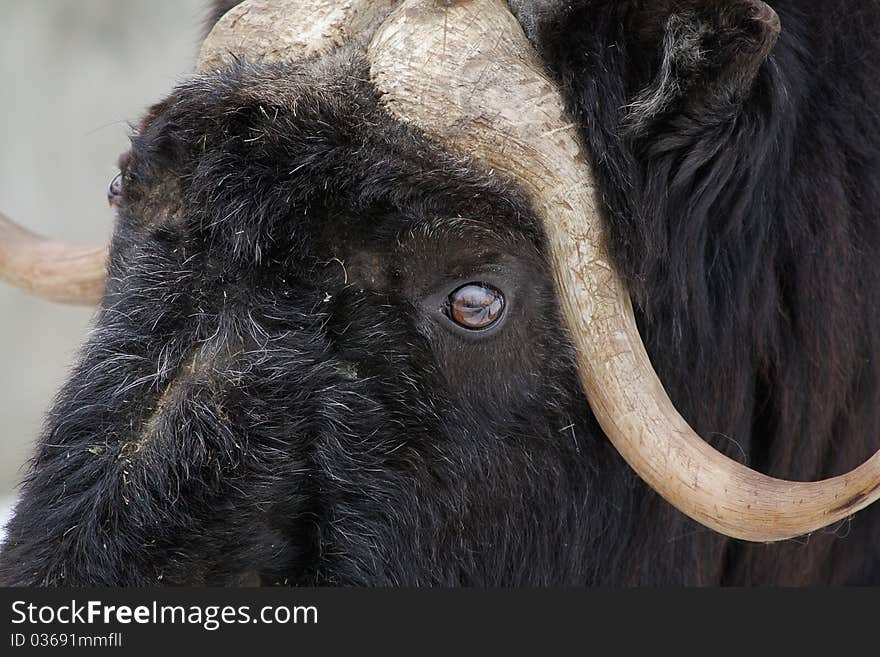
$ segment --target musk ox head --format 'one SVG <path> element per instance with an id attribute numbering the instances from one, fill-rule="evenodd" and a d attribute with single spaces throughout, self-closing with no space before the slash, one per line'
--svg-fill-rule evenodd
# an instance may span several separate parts
<path id="1" fill-rule="evenodd" d="M 136 134 L 113 193 L 119 216 L 106 271 L 104 250 L 73 251 L 5 226 L 5 277 L 56 300 L 101 300 L 97 326 L 52 415 L 29 487 L 56 497 L 41 521 L 50 526 L 78 506 L 82 520 L 70 541 L 45 548 L 70 552 L 99 546 L 102 533 L 127 522 L 124 546 L 95 556 L 116 573 L 141 572 L 160 562 L 162 578 L 208 582 L 257 573 L 262 581 L 289 581 L 328 546 L 321 562 L 339 581 L 359 581 L 386 561 L 399 565 L 388 581 L 405 580 L 404 573 L 432 572 L 438 581 L 454 581 L 466 555 L 513 565 L 538 554 L 486 554 L 480 546 L 516 545 L 499 539 L 526 528 L 543 538 L 529 544 L 550 555 L 580 522 L 589 495 L 613 498 L 613 484 L 603 480 L 601 463 L 615 460 L 593 421 L 640 476 L 678 509 L 712 529 L 737 538 L 768 542 L 802 534 L 845 518 L 880 496 L 880 455 L 844 477 L 812 484 L 773 480 L 721 456 L 700 439 L 676 412 L 652 369 L 637 330 L 629 298 L 607 252 L 597 188 L 587 153 L 553 82 L 543 71 L 519 24 L 500 0 L 375 2 L 247 1 L 223 18 L 204 45 L 197 75 L 149 112 Z M 216 555 L 223 567 L 193 572 L 187 554 Z M 422 544 L 430 535 L 457 552 L 454 561 Z M 69 581 L 88 581 L 90 571 L 64 572 Z M 644 97 L 646 117 L 663 98 Z M 24 500 L 18 514 L 36 513 Z"/>

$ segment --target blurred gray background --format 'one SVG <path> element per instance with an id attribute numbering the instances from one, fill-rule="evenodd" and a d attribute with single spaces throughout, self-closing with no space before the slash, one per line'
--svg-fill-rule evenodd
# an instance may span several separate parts
<path id="1" fill-rule="evenodd" d="M 127 149 L 128 122 L 136 122 L 147 106 L 163 98 L 192 68 L 209 0 L 0 0 L 0 209 L 26 227 L 53 237 L 89 242 L 108 238 L 113 220 L 105 196 L 108 181 L 116 174 L 116 158 Z M 0 500 L 0 528 L 46 413 L 89 328 L 91 310 L 50 305 L 0 285 Z"/>

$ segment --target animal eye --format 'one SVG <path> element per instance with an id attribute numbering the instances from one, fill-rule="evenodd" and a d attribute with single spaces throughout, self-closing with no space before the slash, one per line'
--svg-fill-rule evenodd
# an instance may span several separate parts
<path id="1" fill-rule="evenodd" d="M 108 201 L 111 207 L 118 207 L 121 205 L 123 193 L 123 177 L 122 173 L 118 173 L 111 181 L 108 187 L 107 196 Z"/>
<path id="2" fill-rule="evenodd" d="M 505 307 L 505 300 L 503 294 L 498 290 L 490 286 L 480 283 L 471 283 L 459 288 L 450 295 L 448 301 L 447 314 L 451 320 L 463 328 L 474 331 L 487 329 L 497 323 L 503 314 Z"/>

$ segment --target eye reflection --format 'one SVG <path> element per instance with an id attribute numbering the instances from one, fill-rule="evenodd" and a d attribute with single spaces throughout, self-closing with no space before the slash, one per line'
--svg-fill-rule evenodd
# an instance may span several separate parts
<path id="1" fill-rule="evenodd" d="M 111 207 L 118 207 L 121 205 L 123 193 L 123 178 L 122 173 L 118 173 L 111 181 L 108 187 L 107 194 L 108 203 L 109 203 Z"/>
<path id="2" fill-rule="evenodd" d="M 449 296 L 447 313 L 451 320 L 465 329 L 477 331 L 486 329 L 497 323 L 502 316 L 505 306 L 505 300 L 503 294 L 498 290 L 483 283 L 470 283 L 456 290 Z"/>

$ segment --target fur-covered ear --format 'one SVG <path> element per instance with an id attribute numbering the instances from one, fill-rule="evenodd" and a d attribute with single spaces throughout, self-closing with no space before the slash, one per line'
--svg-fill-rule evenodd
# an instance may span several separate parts
<path id="1" fill-rule="evenodd" d="M 781 27 L 779 17 L 771 7 L 761 0 L 663 0 L 645 5 L 631 14 L 629 27 L 630 49 L 635 61 L 643 69 L 641 78 L 652 80 L 638 92 L 630 107 L 629 125 L 638 130 L 670 111 L 710 109 L 715 112 L 738 106 L 751 90 L 757 74 L 776 43 Z"/>

